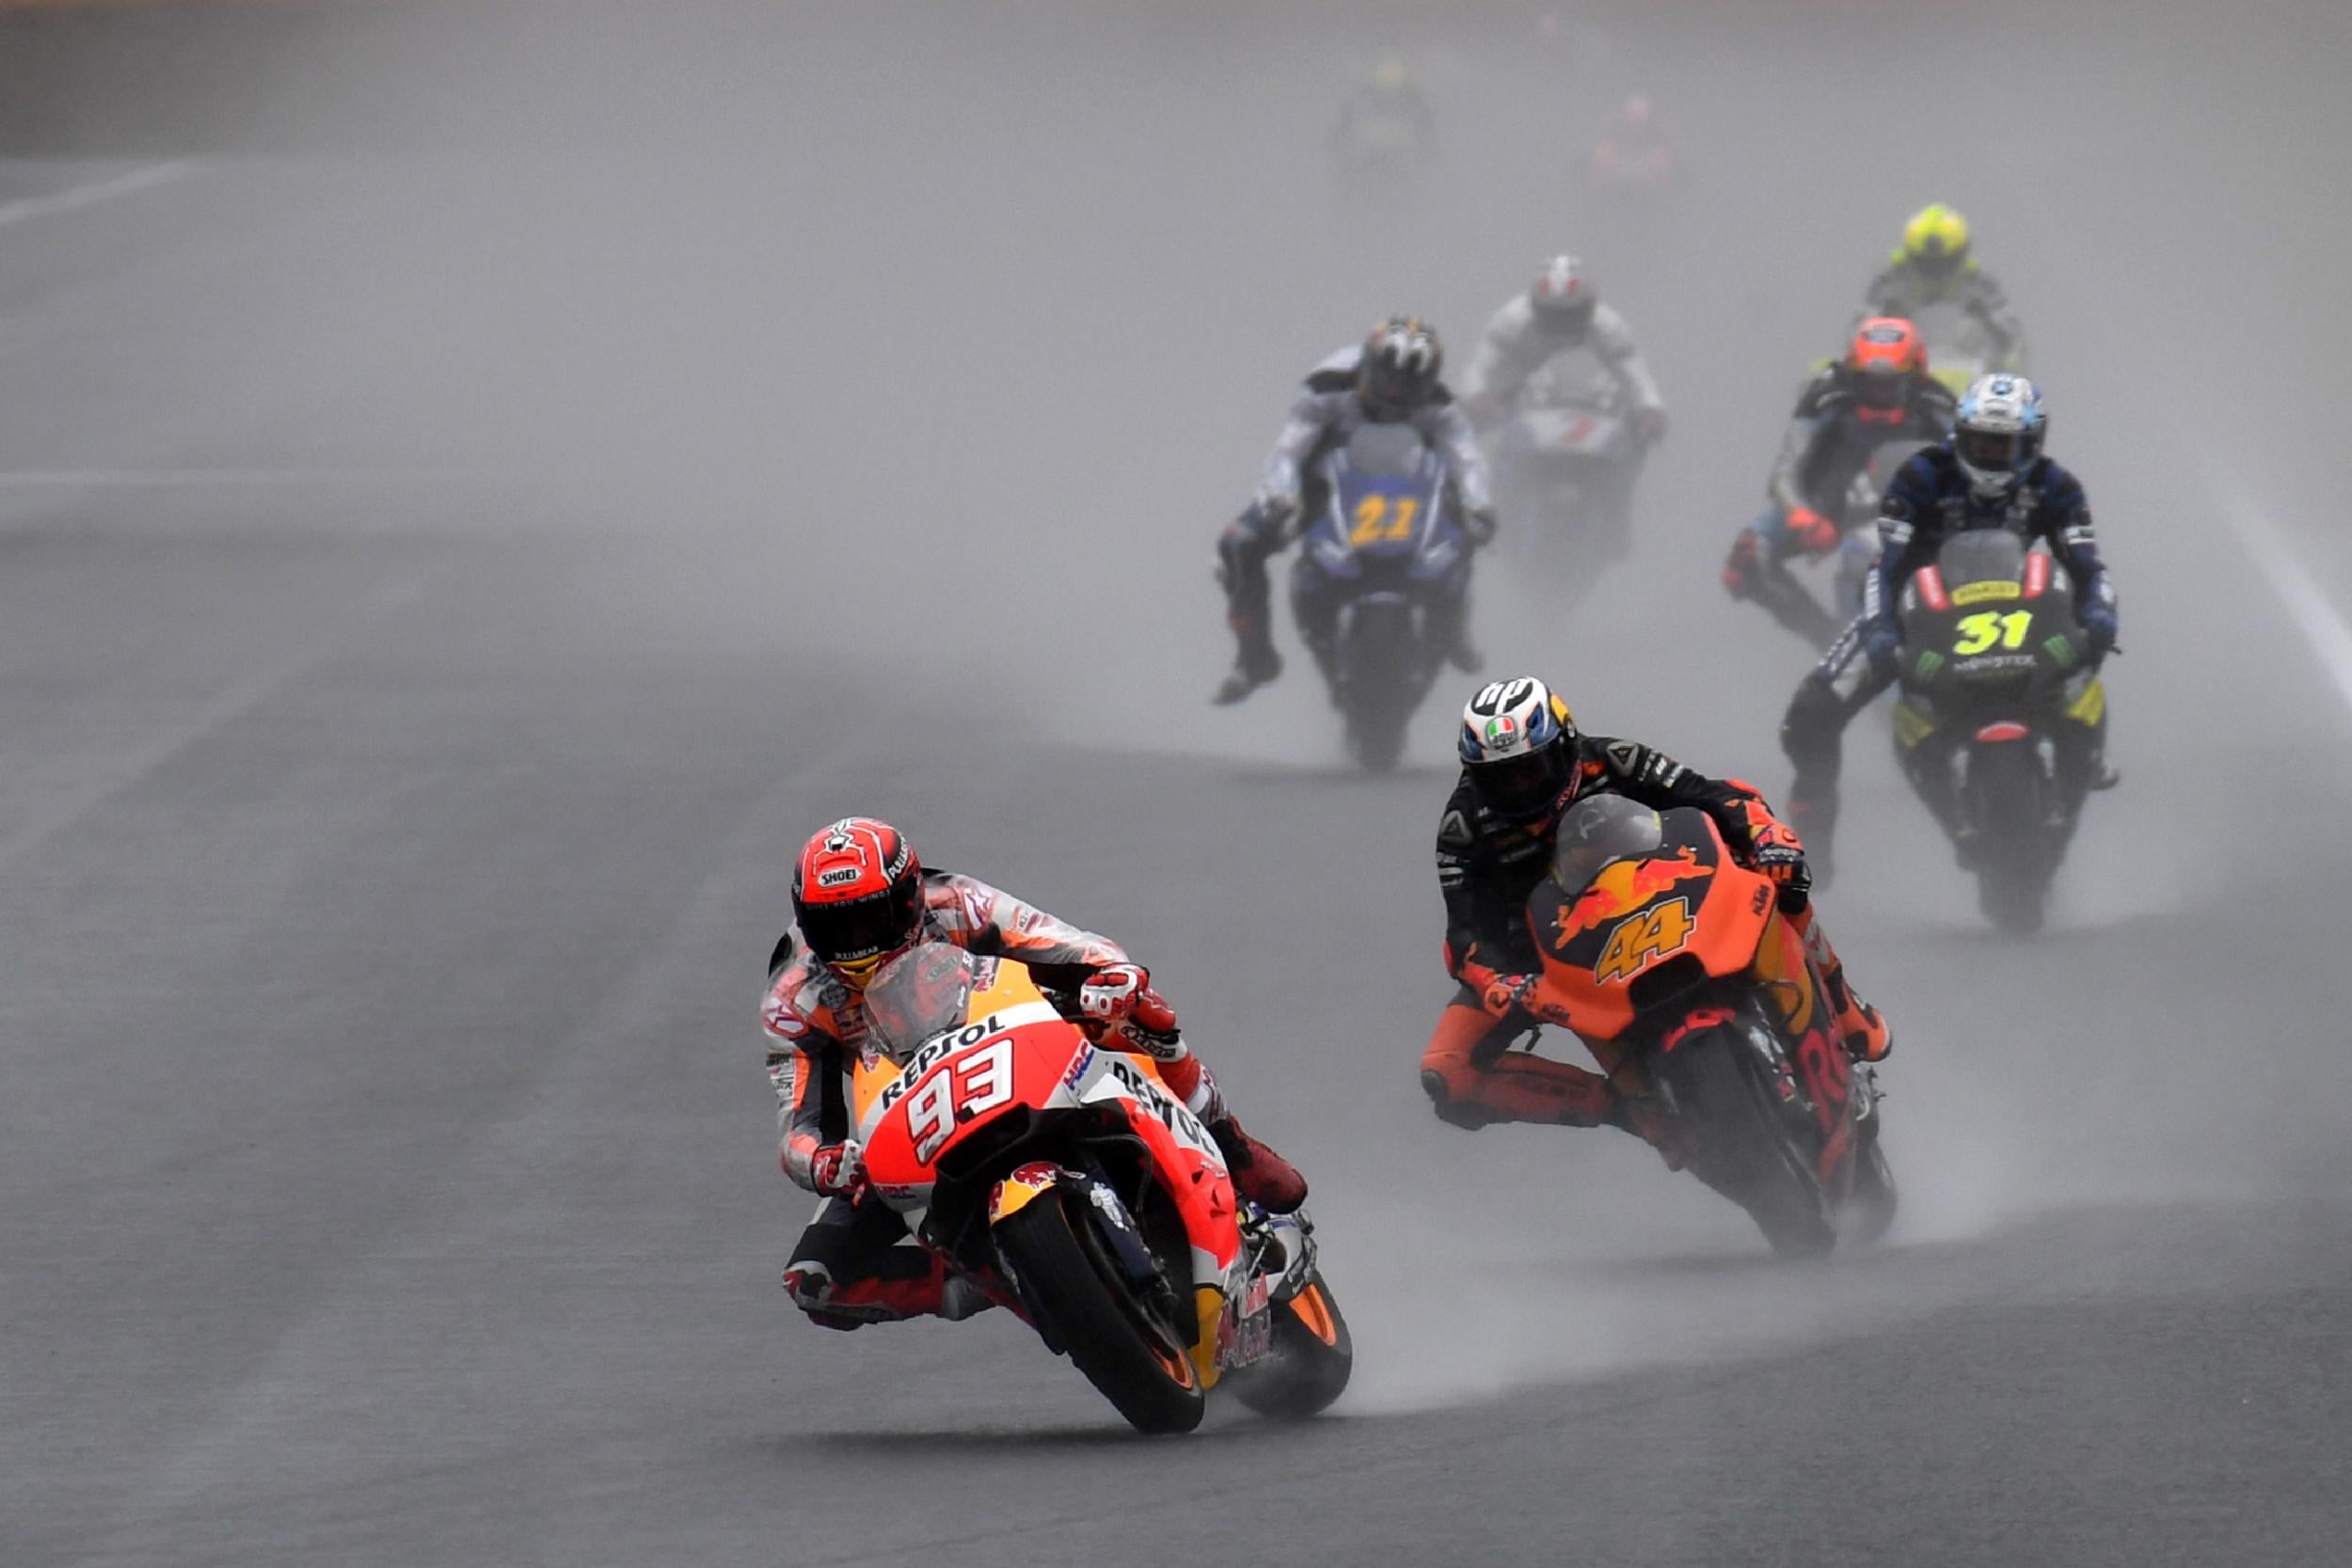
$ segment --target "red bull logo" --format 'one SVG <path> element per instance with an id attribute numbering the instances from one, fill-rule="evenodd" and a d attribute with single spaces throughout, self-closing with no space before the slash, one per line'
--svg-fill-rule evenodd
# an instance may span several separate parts
<path id="1" fill-rule="evenodd" d="M 1684 847 L 1674 860 L 1618 861 L 1604 867 L 1572 903 L 1563 906 L 1558 918 L 1559 942 L 1563 945 L 1584 932 L 1591 931 L 1643 907 L 1678 884 L 1710 876 L 1710 868 L 1697 863 L 1695 850 Z"/>

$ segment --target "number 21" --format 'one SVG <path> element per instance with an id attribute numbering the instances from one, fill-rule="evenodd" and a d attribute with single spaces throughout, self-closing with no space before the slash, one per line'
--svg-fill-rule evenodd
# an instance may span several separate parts
<path id="1" fill-rule="evenodd" d="M 1356 506 L 1354 526 L 1349 540 L 1351 546 L 1404 541 L 1410 537 L 1419 508 L 1419 499 L 1412 497 L 1396 498 L 1391 510 L 1391 497 L 1376 493 L 1364 496 Z"/>

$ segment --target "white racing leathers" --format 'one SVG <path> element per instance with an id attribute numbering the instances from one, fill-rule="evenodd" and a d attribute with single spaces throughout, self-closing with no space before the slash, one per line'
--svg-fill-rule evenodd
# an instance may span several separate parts
<path id="1" fill-rule="evenodd" d="M 1476 409 L 1491 409 L 1498 418 L 1516 409 L 1523 394 L 1549 397 L 1551 388 L 1573 387 L 1574 356 L 1596 359 L 1615 385 L 1627 414 L 1664 409 L 1662 395 L 1624 317 L 1604 302 L 1596 305 L 1589 325 L 1581 331 L 1553 326 L 1522 293 L 1504 304 L 1488 322 L 1463 383 L 1463 400 Z"/>

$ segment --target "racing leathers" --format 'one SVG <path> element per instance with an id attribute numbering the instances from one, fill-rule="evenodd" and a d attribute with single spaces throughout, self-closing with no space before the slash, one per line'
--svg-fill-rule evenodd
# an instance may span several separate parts
<path id="1" fill-rule="evenodd" d="M 1647 438 L 1662 433 L 1666 412 L 1662 394 L 1624 316 L 1604 302 L 1594 305 L 1588 321 L 1580 324 L 1538 311 L 1526 293 L 1512 297 L 1490 317 L 1463 381 L 1463 402 L 1472 420 L 1482 427 L 1513 412 L 1533 378 L 1556 359 L 1578 350 L 1589 352 L 1613 381 L 1623 407 Z"/>
<path id="2" fill-rule="evenodd" d="M 762 1018 L 768 1072 L 777 1099 L 782 1166 L 793 1182 L 822 1195 L 825 1202 L 797 1245 L 783 1278 L 794 1301 L 814 1322 L 835 1328 L 927 1314 L 960 1317 L 1009 1298 L 1000 1282 L 950 1274 L 944 1260 L 914 1242 L 897 1212 L 840 1173 L 856 1160 L 849 1110 L 850 1073 L 861 1053 L 875 1051 L 862 996 L 808 954 L 795 928 L 781 937 L 771 957 Z M 1272 1206 L 1295 1207 L 1305 1196 L 1304 1182 L 1279 1157 L 1240 1131 L 1206 1067 L 1188 1050 L 1171 1011 L 1120 946 L 964 875 L 926 871 L 919 939 L 1020 960 L 1047 993 L 1071 997 L 1105 974 L 1134 980 L 1138 996 L 1125 1022 L 1101 1034 L 1104 1046 L 1149 1056 L 1164 1083 L 1209 1127 L 1244 1193 Z"/>
<path id="3" fill-rule="evenodd" d="M 1499 424 L 1524 407 L 1563 406 L 1593 397 L 1577 376 L 1593 379 L 1590 366 L 1597 361 L 1635 439 L 1616 459 L 1578 477 L 1595 537 L 1605 544 L 1604 559 L 1618 559 L 1629 546 L 1632 496 L 1648 445 L 1663 435 L 1667 418 L 1662 394 L 1624 317 L 1604 302 L 1594 302 L 1588 314 L 1538 310 L 1525 293 L 1506 302 L 1488 322 L 1464 380 L 1464 408 L 1481 430 Z M 1521 526 L 1559 526 L 1565 520 L 1534 516 L 1556 467 L 1513 444 L 1507 432 L 1496 457 L 1498 503 Z"/>
<path id="4" fill-rule="evenodd" d="M 1320 469 L 1322 458 L 1346 443 L 1369 419 L 1359 389 L 1362 347 L 1351 346 L 1329 356 L 1307 377 L 1270 454 L 1257 494 L 1218 541 L 1216 576 L 1228 597 L 1228 619 L 1238 643 L 1237 668 L 1217 700 L 1232 703 L 1279 674 L 1281 663 L 1272 644 L 1267 560 L 1298 538 L 1306 523 L 1329 502 Z M 1486 464 L 1461 407 L 1440 383 L 1427 401 L 1406 416 L 1418 434 L 1443 460 L 1470 540 L 1483 544 L 1494 531 L 1493 503 Z M 1327 682 L 1336 686 L 1337 622 L 1343 600 L 1338 586 L 1302 556 L 1292 568 L 1291 599 L 1295 624 Z M 1467 554 L 1426 604 L 1432 645 L 1453 651 L 1457 666 L 1474 670 L 1479 659 L 1467 641 L 1469 558 Z"/>
<path id="5" fill-rule="evenodd" d="M 1421 1062 L 1422 1083 L 1440 1119 L 1467 1129 L 1513 1120 L 1577 1126 L 1614 1125 L 1643 1135 L 1673 1162 L 1678 1152 L 1643 1101 L 1621 1092 L 1608 1077 L 1570 1064 L 1510 1049 L 1538 1023 L 1519 1004 L 1541 963 L 1525 913 L 1528 897 L 1551 868 L 1559 822 L 1578 800 L 1597 792 L 1614 792 L 1655 809 L 1695 806 L 1712 817 L 1735 854 L 1752 861 L 1761 852 L 1799 847 L 1754 787 L 1736 780 L 1708 778 L 1638 742 L 1581 734 L 1570 781 L 1542 816 L 1526 822 L 1506 821 L 1482 805 L 1466 771 L 1445 805 L 1437 840 L 1437 865 L 1447 914 L 1444 963 L 1459 988 L 1442 1013 Z M 1885 1054 L 1888 1033 L 1876 1013 L 1854 996 L 1808 900 L 1788 918 L 1804 936 L 1838 1013 L 1850 1050 L 1868 1060 Z"/>
<path id="6" fill-rule="evenodd" d="M 1925 373 L 1912 376 L 1900 407 L 1874 408 L 1861 401 L 1859 376 L 1840 361 L 1820 372 L 1800 394 L 1768 484 L 1768 508 L 1737 535 L 1722 577 L 1734 599 L 1751 599 L 1764 607 L 1777 622 L 1820 647 L 1830 642 L 1859 610 L 1859 602 L 1848 602 L 1833 616 L 1787 567 L 1791 556 L 1839 554 L 1837 579 L 1849 601 L 1856 601 L 1879 546 L 1877 528 L 1867 521 L 1848 528 L 1849 492 L 1881 450 L 1890 445 L 1915 446 L 1949 436 L 1958 400 L 1939 382 Z"/>
<path id="7" fill-rule="evenodd" d="M 1943 312 L 1955 311 L 1977 324 L 1989 341 L 1988 369 L 2023 369 L 2026 348 L 2023 327 L 1999 283 L 1971 258 L 1942 275 L 1920 265 L 1899 249 L 1892 254 L 1889 264 L 1871 279 L 1866 291 L 1864 314 L 1898 317 L 1925 324 Z M 1940 349 L 1950 346 L 1934 341 L 1931 346 Z"/>
<path id="8" fill-rule="evenodd" d="M 2116 594 L 2097 544 L 2083 485 L 2071 472 L 2047 457 L 2036 458 L 2004 498 L 1990 499 L 1976 494 L 1948 440 L 1915 453 L 1898 470 L 1882 499 L 1881 552 L 1865 584 L 1863 611 L 1796 689 L 1782 724 L 1782 746 L 1795 768 L 1789 813 L 1825 872 L 1836 823 L 1843 730 L 1852 716 L 1899 678 L 1902 634 L 1898 613 L 1903 587 L 1919 568 L 1933 562 L 1947 538 L 1966 529 L 2001 528 L 2046 546 L 2072 580 L 2075 610 L 2093 664 L 2114 646 L 2118 628 Z M 2105 705 L 2087 721 L 2071 719 L 2055 729 L 2066 821 L 2070 826 L 2089 788 L 2113 781 L 2104 760 Z M 1950 799 L 1948 755 L 1924 741 L 1905 751 L 1905 769 L 1938 820 L 1958 839 L 1957 802 Z"/>

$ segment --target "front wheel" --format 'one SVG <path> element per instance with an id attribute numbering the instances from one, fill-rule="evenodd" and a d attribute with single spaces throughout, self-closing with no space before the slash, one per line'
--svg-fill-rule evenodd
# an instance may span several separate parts
<path id="1" fill-rule="evenodd" d="M 1978 836 L 1975 851 L 1981 913 L 1997 927 L 2020 935 L 2031 935 L 2042 928 L 2050 875 L 2047 829 L 2048 784 L 2038 752 L 2023 741 L 1979 746 L 1969 758 L 1968 785 Z"/>
<path id="2" fill-rule="evenodd" d="M 1078 1369 L 1139 1433 L 1173 1433 L 1192 1431 L 1202 1419 L 1206 1397 L 1185 1343 L 1173 1326 L 1137 1299 L 1102 1246 L 1092 1244 L 1088 1219 L 1072 1220 L 1056 1193 L 1031 1201 L 993 1227 L 993 1238 L 1032 1312 L 1049 1325 Z"/>
<path id="3" fill-rule="evenodd" d="M 1304 1419 L 1321 1413 L 1343 1392 L 1352 1371 L 1352 1337 L 1336 1300 L 1317 1271 L 1295 1296 L 1274 1305 L 1273 1348 L 1265 1358 L 1233 1376 L 1235 1396 L 1250 1410 L 1276 1419 Z"/>
<path id="4" fill-rule="evenodd" d="M 1680 1115 L 1695 1127 L 1699 1138 L 1691 1164 L 1694 1175 L 1747 1211 L 1776 1253 L 1788 1257 L 1821 1257 L 1833 1250 L 1838 1237 L 1809 1152 L 1801 1145 L 1791 1126 L 1793 1112 L 1786 1110 L 1756 1050 L 1735 1025 L 1718 1028 L 1682 1044 L 1663 1063 Z"/>

